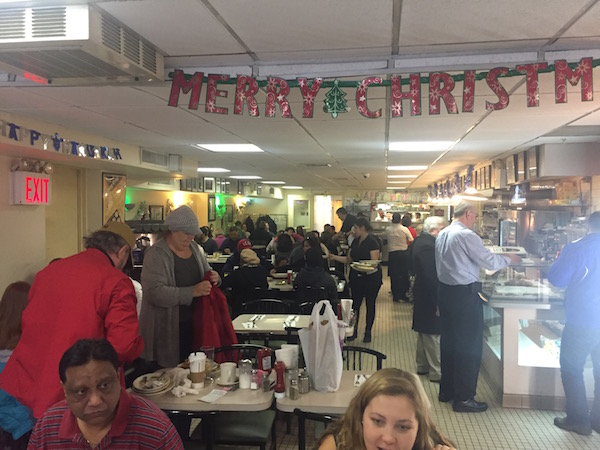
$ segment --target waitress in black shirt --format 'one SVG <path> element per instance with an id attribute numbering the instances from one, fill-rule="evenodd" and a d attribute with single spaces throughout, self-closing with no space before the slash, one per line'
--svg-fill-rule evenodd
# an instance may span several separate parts
<path id="1" fill-rule="evenodd" d="M 382 283 L 382 271 L 379 265 L 371 271 L 367 272 L 359 272 L 351 267 L 349 279 L 352 295 L 355 318 L 354 335 L 347 340 L 353 340 L 357 338 L 360 307 L 364 298 L 366 302 L 366 325 L 363 343 L 370 343 L 372 337 L 371 332 L 375 316 L 375 304 L 378 293 Z M 329 259 L 348 264 L 354 261 L 367 260 L 379 260 L 381 251 L 379 243 L 375 237 L 370 234 L 372 227 L 367 219 L 363 218 L 358 218 L 352 228 L 354 238 L 348 256 L 341 256 L 330 254 Z"/>

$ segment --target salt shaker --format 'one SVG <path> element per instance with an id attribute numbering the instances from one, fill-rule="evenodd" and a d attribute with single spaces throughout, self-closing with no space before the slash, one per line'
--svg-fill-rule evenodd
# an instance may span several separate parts
<path id="1" fill-rule="evenodd" d="M 258 372 L 256 369 L 253 369 L 251 373 L 251 379 L 250 388 L 251 390 L 255 390 L 259 389 L 259 385 Z"/>

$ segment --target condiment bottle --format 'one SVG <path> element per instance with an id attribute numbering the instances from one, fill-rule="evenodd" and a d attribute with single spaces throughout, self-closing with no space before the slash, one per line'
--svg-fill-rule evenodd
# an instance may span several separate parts
<path id="1" fill-rule="evenodd" d="M 248 359 L 244 359 L 239 362 L 239 389 L 250 389 L 251 381 L 252 365 L 252 361 Z"/>
<path id="2" fill-rule="evenodd" d="M 287 273 L 287 284 L 291 284 L 292 282 L 292 278 L 293 272 L 292 270 L 288 270 Z"/>
<path id="3" fill-rule="evenodd" d="M 310 381 L 308 373 L 305 371 L 299 375 L 299 383 L 298 381 L 299 389 L 299 393 L 301 394 L 305 394 L 309 392 L 310 390 Z"/>
<path id="4" fill-rule="evenodd" d="M 268 348 L 262 348 L 257 351 L 257 357 L 258 369 L 266 372 L 270 373 L 272 369 L 272 349 Z"/>
<path id="5" fill-rule="evenodd" d="M 298 379 L 296 378 L 292 378 L 290 382 L 289 394 L 290 400 L 297 400 L 299 397 L 299 392 Z"/>
<path id="6" fill-rule="evenodd" d="M 270 390 L 270 381 L 269 376 L 267 372 L 263 372 L 262 381 L 262 388 L 264 392 L 269 392 Z"/>
<path id="7" fill-rule="evenodd" d="M 251 379 L 250 388 L 251 390 L 255 390 L 259 389 L 259 384 L 258 371 L 255 369 L 253 369 L 251 373 Z"/>
<path id="8" fill-rule="evenodd" d="M 285 398 L 285 384 L 284 380 L 285 372 L 285 363 L 282 361 L 277 361 L 274 366 L 274 369 L 276 373 L 275 398 Z"/>

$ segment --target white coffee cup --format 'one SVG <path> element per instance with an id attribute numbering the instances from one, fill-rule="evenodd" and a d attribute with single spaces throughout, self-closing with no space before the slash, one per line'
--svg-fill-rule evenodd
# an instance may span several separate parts
<path id="1" fill-rule="evenodd" d="M 236 380 L 236 367 L 237 367 L 236 363 L 230 362 L 225 362 L 220 364 L 220 379 L 222 383 L 229 384 L 233 384 Z"/>

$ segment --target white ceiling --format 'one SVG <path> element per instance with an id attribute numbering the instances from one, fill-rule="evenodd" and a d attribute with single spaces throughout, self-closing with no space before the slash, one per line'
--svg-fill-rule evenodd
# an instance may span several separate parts
<path id="1" fill-rule="evenodd" d="M 524 75 L 500 80 L 511 95 L 508 108 L 488 113 L 484 101 L 498 101 L 484 80 L 476 83 L 474 112 L 462 113 L 462 82 L 458 81 L 453 92 L 460 112 L 451 116 L 443 106 L 440 116 L 428 114 L 428 84 L 421 84 L 421 116 L 410 116 L 408 99 L 404 103 L 404 117 L 390 118 L 390 88 L 370 87 L 367 104 L 371 110 L 383 109 L 382 118 L 368 119 L 359 114 L 354 100 L 355 89 L 345 88 L 350 110 L 334 119 L 322 110 L 327 88 L 319 90 L 312 118 L 302 118 L 302 97 L 298 87 L 292 87 L 288 98 L 294 118 L 265 118 L 265 91 L 257 93 L 260 117 L 233 114 L 234 85 L 219 85 L 229 96 L 216 103 L 229 109 L 228 116 L 204 112 L 205 85 L 198 110 L 188 110 L 189 95 L 181 94 L 178 108 L 167 106 L 171 83 L 166 74 L 177 68 L 189 73 L 254 74 L 260 81 L 271 75 L 291 80 L 299 76 L 358 81 L 367 76 L 408 75 L 415 71 L 426 77 L 430 71 L 443 70 L 456 75 L 467 68 L 483 71 L 502 66 L 514 69 L 518 64 L 565 59 L 573 63 L 586 56 L 600 58 L 600 0 L 472 0 L 311 0 L 293 1 L 271 0 L 103 0 L 61 2 L 94 4 L 158 48 L 165 58 L 165 82 L 101 82 L 90 86 L 74 81 L 42 86 L 0 81 L 0 111 L 64 126 L 159 152 L 180 154 L 203 165 L 230 168 L 230 175 L 251 175 L 330 192 L 352 189 L 382 189 L 386 187 L 386 165 L 429 165 L 409 187 L 421 189 L 466 170 L 467 166 L 546 142 L 600 142 L 600 84 L 596 78 L 593 101 L 581 102 L 581 84 L 568 87 L 568 104 L 554 103 L 554 73 L 540 74 L 540 107 L 527 108 Z M 448 152 L 387 153 L 389 141 L 428 141 L 433 140 L 458 141 Z M 195 148 L 194 143 L 253 143 L 266 150 L 264 154 L 228 155 L 212 153 Z M 32 5 L 61 3 L 53 1 L 31 1 Z"/>

